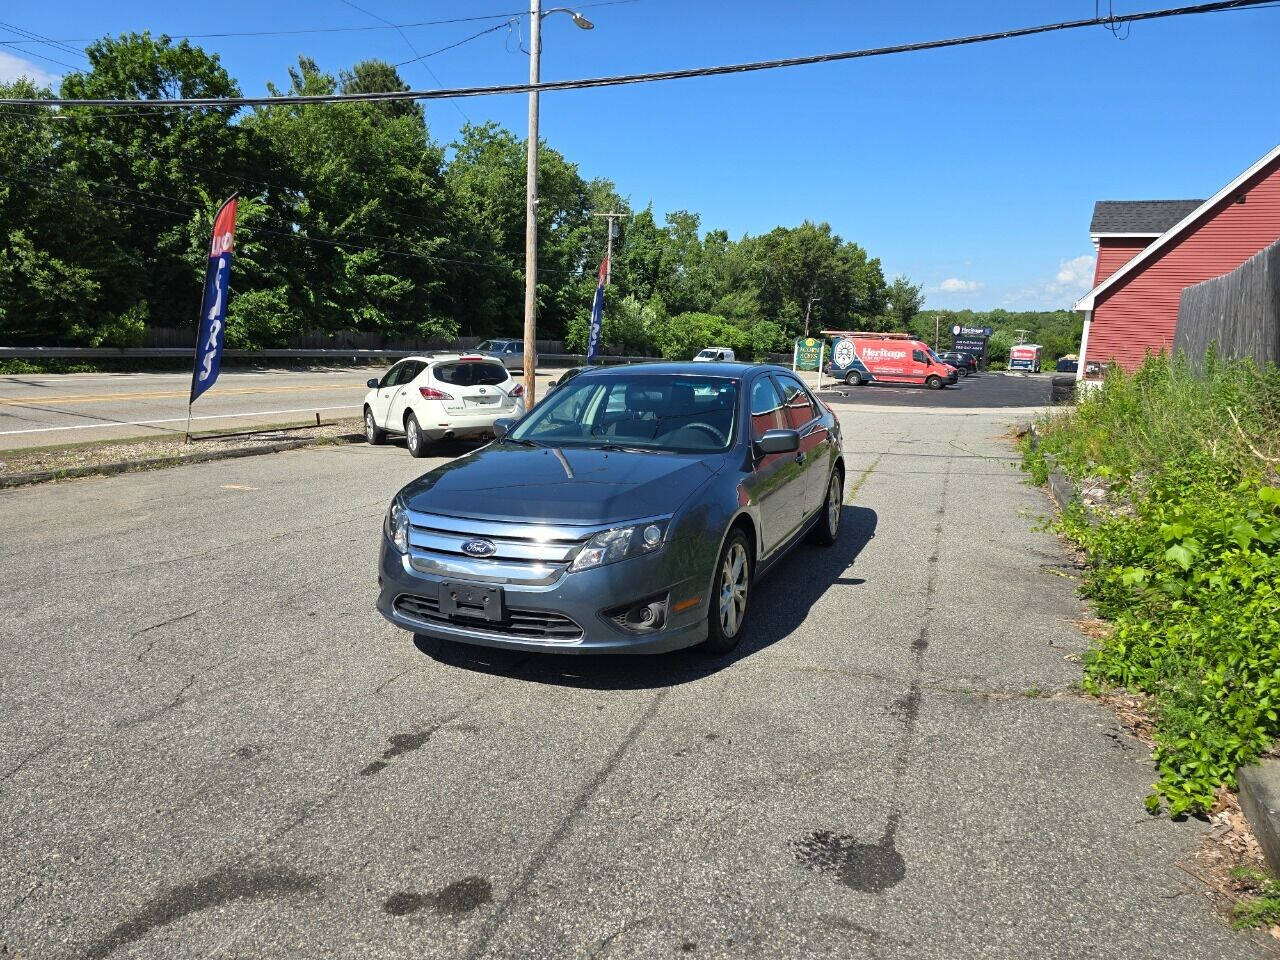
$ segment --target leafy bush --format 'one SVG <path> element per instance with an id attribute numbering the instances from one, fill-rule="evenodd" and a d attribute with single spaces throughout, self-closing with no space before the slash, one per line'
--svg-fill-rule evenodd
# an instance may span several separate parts
<path id="1" fill-rule="evenodd" d="M 1146 803 L 1153 811 L 1165 804 L 1172 815 L 1209 810 L 1219 785 L 1234 786 L 1236 768 L 1261 756 L 1280 736 L 1280 495 L 1272 464 L 1258 447 L 1276 434 L 1276 377 L 1246 364 L 1207 363 L 1204 377 L 1194 378 L 1184 363 L 1153 356 L 1131 377 L 1117 371 L 1072 413 L 1044 423 L 1043 443 L 1037 451 L 1026 451 L 1026 465 L 1037 479 L 1044 477 L 1046 451 L 1076 480 L 1107 485 L 1112 506 L 1092 525 L 1078 507 L 1064 513 L 1060 528 L 1089 554 L 1092 566 L 1084 592 L 1114 627 L 1086 660 L 1086 686 L 1094 692 L 1112 684 L 1152 695 L 1156 713 L 1155 758 L 1160 777 Z"/>

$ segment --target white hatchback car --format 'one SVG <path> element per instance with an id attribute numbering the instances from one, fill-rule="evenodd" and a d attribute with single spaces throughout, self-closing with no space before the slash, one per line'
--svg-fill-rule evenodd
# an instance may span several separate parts
<path id="1" fill-rule="evenodd" d="M 370 444 L 383 444 L 388 433 L 405 434 L 409 452 L 415 457 L 423 457 L 431 441 L 455 438 L 479 438 L 493 434 L 494 420 L 523 416 L 525 409 L 523 385 L 516 382 L 499 360 L 478 355 L 447 354 L 424 357 L 409 357 L 395 364 L 379 379 L 369 379 L 363 408 L 366 437 Z"/>

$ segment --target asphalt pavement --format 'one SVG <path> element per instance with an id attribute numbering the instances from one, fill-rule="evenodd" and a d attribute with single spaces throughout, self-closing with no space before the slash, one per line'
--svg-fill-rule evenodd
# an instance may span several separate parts
<path id="1" fill-rule="evenodd" d="M 185 434 L 191 377 L 189 373 L 97 373 L 65 375 L 0 375 L 0 450 L 78 443 L 97 440 Z M 193 431 L 227 431 L 312 422 L 317 414 L 324 420 L 359 416 L 368 379 L 385 371 L 377 366 L 334 369 L 248 369 L 223 371 L 217 384 L 198 399 L 193 408 Z M 554 370 L 539 374 L 540 390 L 556 375 Z"/>
<path id="2" fill-rule="evenodd" d="M 395 489 L 434 463 L 411 460 L 402 447 L 333 447 L 0 492 L 6 531 L 0 559 L 0 957 L 805 958 L 1256 957 L 1269 948 L 1258 936 L 1230 931 L 1183 869 L 1205 827 L 1145 816 L 1141 801 L 1154 777 L 1148 754 L 1101 706 L 1074 692 L 1086 643 L 1072 622 L 1082 614 L 1061 545 L 1037 525 L 1047 501 L 1024 482 L 1004 434 L 1029 408 L 1005 405 L 995 376 L 928 396 L 928 408 L 832 401 L 844 422 L 851 495 L 834 548 L 803 547 L 755 589 L 749 640 L 731 657 L 582 658 L 510 654 L 415 642 L 374 613 L 376 553 L 384 510 Z"/>

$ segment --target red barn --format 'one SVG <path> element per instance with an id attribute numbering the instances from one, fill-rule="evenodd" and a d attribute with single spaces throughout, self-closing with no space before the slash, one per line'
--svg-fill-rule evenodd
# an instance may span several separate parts
<path id="1" fill-rule="evenodd" d="M 1113 361 L 1132 371 L 1148 352 L 1168 351 L 1172 347 L 1182 289 L 1229 272 L 1280 237 L 1280 149 L 1279 145 L 1207 200 L 1145 201 L 1101 201 L 1096 204 L 1090 232 L 1098 254 L 1093 290 L 1076 303 L 1075 309 L 1086 313 L 1077 377 L 1093 379 L 1100 377 L 1103 365 Z"/>

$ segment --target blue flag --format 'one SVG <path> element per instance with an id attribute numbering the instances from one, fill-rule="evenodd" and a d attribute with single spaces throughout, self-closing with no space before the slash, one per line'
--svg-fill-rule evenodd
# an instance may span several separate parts
<path id="1" fill-rule="evenodd" d="M 609 262 L 606 256 L 600 267 L 598 284 L 594 295 L 589 332 L 587 364 L 594 364 L 598 351 L 601 331 L 605 287 L 608 271 Z"/>
<path id="2" fill-rule="evenodd" d="M 230 272 L 233 252 L 233 241 L 238 200 L 234 196 L 223 204 L 215 216 L 196 346 L 194 367 L 189 403 L 193 403 L 201 394 L 214 385 L 218 377 L 225 336 L 225 322 Z"/>

